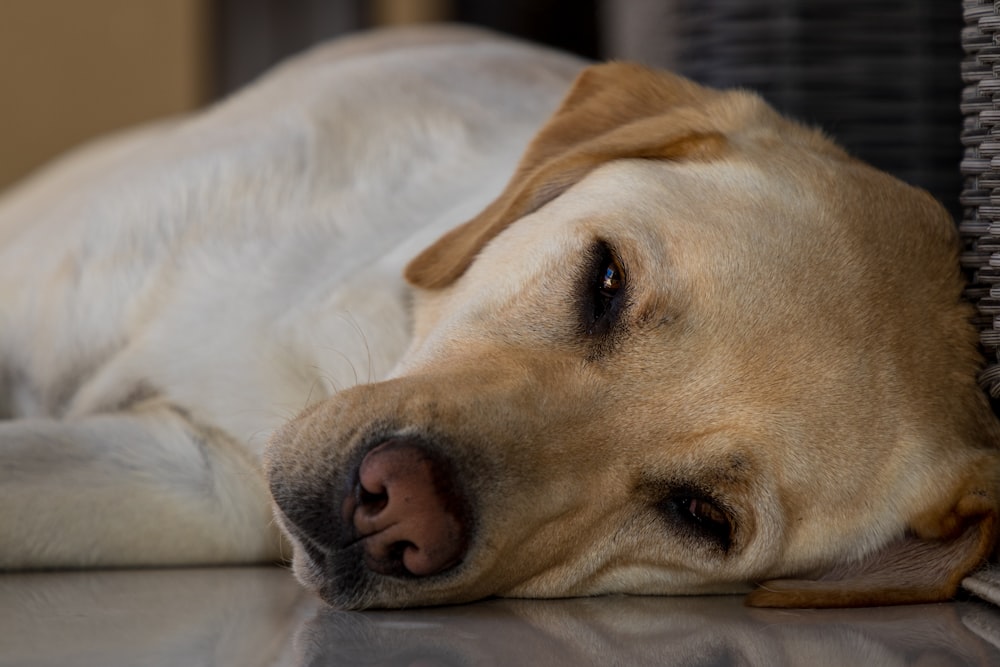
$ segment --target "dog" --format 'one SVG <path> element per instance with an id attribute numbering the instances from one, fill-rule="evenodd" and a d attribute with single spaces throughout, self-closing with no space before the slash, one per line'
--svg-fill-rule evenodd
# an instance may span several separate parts
<path id="1" fill-rule="evenodd" d="M 489 597 L 742 593 L 758 606 L 855 606 L 948 599 L 964 576 L 992 556 L 997 541 L 998 423 L 975 379 L 980 360 L 957 262 L 958 242 L 952 220 L 929 195 L 853 158 L 819 132 L 782 117 L 751 92 L 710 90 L 674 75 L 627 63 L 592 65 L 570 56 L 470 29 L 443 27 L 375 33 L 319 46 L 201 114 L 137 130 L 81 150 L 6 195 L 0 206 L 0 563 L 3 569 L 174 565 L 292 560 L 297 578 L 331 604 L 346 609 L 459 603 Z"/>

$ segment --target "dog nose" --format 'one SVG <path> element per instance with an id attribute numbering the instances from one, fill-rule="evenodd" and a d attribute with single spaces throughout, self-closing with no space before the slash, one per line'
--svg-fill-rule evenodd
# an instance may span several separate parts
<path id="1" fill-rule="evenodd" d="M 465 554 L 468 540 L 468 522 L 465 517 L 464 499 L 458 490 L 451 467 L 444 458 L 433 453 L 415 439 L 395 438 L 376 446 L 363 459 L 360 465 L 354 497 L 353 524 L 363 542 L 366 567 L 377 573 L 391 575 L 407 574 L 420 577 L 439 573 L 457 564 Z"/>

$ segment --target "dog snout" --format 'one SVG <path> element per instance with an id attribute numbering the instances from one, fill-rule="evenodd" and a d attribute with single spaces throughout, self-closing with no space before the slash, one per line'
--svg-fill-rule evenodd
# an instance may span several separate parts
<path id="1" fill-rule="evenodd" d="M 441 573 L 461 562 L 469 543 L 470 524 L 466 501 L 458 486 L 455 474 L 448 459 L 414 438 L 393 438 L 374 447 L 361 460 L 352 490 L 343 504 L 343 521 L 353 527 L 363 548 L 365 566 L 376 574 L 423 577 Z"/>

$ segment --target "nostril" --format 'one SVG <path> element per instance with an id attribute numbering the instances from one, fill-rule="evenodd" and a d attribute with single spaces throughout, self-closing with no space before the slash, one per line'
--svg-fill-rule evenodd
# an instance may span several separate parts
<path id="1" fill-rule="evenodd" d="M 366 489 L 363 484 L 359 481 L 356 491 L 356 500 L 358 509 L 366 513 L 373 515 L 377 514 L 383 510 L 388 503 L 388 496 L 384 490 L 380 492 L 373 492 Z"/>
<path id="2" fill-rule="evenodd" d="M 380 574 L 407 574 L 415 576 L 426 576 L 439 573 L 457 564 L 464 555 L 467 545 L 468 523 L 465 518 L 464 500 L 456 487 L 454 476 L 447 461 L 431 452 L 414 439 L 397 438 L 380 444 L 365 456 L 359 468 L 352 517 L 354 527 L 361 536 L 368 568 Z"/>

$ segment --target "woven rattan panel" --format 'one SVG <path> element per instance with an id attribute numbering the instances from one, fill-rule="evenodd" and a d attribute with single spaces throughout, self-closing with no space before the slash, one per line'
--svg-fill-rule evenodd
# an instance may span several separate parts
<path id="1" fill-rule="evenodd" d="M 956 132 L 962 118 L 956 102 L 961 90 L 957 64 L 962 54 L 959 38 L 962 22 L 961 7 L 956 0 L 673 0 L 678 3 L 676 33 L 679 39 L 677 67 L 692 78 L 716 86 L 745 86 L 758 91 L 780 110 L 809 123 L 819 125 L 856 155 L 906 181 L 928 189 L 958 217 L 961 180 L 956 166 L 962 155 Z"/>
<path id="2" fill-rule="evenodd" d="M 961 200 L 963 214 L 959 229 L 967 245 L 961 261 L 971 280 L 966 294 L 978 306 L 978 323 L 988 364 L 981 377 L 981 383 L 995 401 L 1000 398 L 1000 361 L 997 356 L 1000 343 L 1000 220 L 1000 1 L 963 0 L 965 27 L 962 34 L 962 42 L 966 55 L 962 64 L 962 75 L 966 84 L 961 103 L 964 120 L 962 138 L 966 151 L 960 168 L 965 179 Z"/>

